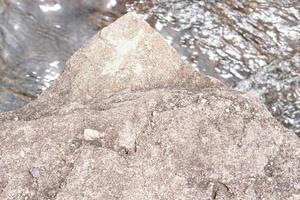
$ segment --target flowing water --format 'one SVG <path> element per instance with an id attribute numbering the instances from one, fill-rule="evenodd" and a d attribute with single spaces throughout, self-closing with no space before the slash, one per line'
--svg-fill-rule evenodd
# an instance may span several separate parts
<path id="1" fill-rule="evenodd" d="M 45 89 L 61 74 L 66 60 L 89 38 L 98 31 L 129 11 L 134 11 L 140 13 L 155 28 L 162 33 L 167 41 L 178 50 L 181 56 L 201 71 L 222 80 L 230 86 L 242 91 L 248 91 L 258 96 L 267 106 L 274 116 L 286 126 L 298 133 L 300 132 L 300 86 L 300 0 L 152 0 L 27 0 L 0 0 L 0 111 L 5 111 L 17 109 L 33 99 Z"/>

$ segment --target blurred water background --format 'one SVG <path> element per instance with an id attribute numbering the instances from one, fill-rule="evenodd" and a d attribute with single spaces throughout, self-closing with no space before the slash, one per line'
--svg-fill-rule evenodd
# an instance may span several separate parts
<path id="1" fill-rule="evenodd" d="M 256 95 L 265 103 L 272 114 L 287 127 L 293 129 L 296 133 L 300 133 L 300 8 L 300 0 L 136 0 L 0 0 L 0 112 L 18 109 L 36 97 L 52 83 L 62 72 L 66 61 L 81 45 L 98 31 L 129 11 L 134 11 L 140 14 L 155 28 L 162 34 L 169 43 L 177 49 L 181 56 L 202 72 L 215 77 L 223 81 L 231 87 L 243 91 L 248 91 Z"/>

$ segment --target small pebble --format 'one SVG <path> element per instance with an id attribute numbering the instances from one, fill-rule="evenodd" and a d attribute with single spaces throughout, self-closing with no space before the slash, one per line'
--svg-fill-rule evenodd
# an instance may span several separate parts
<path id="1" fill-rule="evenodd" d="M 192 111 L 196 112 L 197 110 L 197 108 L 195 107 L 190 108 L 192 109 Z"/>
<path id="2" fill-rule="evenodd" d="M 36 167 L 34 167 L 29 170 L 31 171 L 29 171 L 33 178 L 39 178 L 40 176 L 40 172 L 38 168 Z"/>
<path id="3" fill-rule="evenodd" d="M 100 138 L 100 134 L 97 130 L 89 129 L 85 129 L 84 132 L 84 139 L 89 141 L 96 140 Z"/>
<path id="4" fill-rule="evenodd" d="M 248 109 L 249 109 L 249 104 L 247 103 L 245 103 L 245 108 Z"/>
<path id="5" fill-rule="evenodd" d="M 156 116 L 157 112 L 155 111 L 153 111 L 152 115 L 153 117 Z"/>
<path id="6" fill-rule="evenodd" d="M 206 99 L 202 99 L 201 102 L 202 103 L 206 103 L 208 101 Z"/>
<path id="7" fill-rule="evenodd" d="M 201 141 L 203 144 L 207 144 L 209 142 L 209 138 L 205 137 L 203 137 L 202 136 Z"/>
<path id="8" fill-rule="evenodd" d="M 21 157 L 24 158 L 25 157 L 25 153 L 22 149 L 20 152 Z"/>

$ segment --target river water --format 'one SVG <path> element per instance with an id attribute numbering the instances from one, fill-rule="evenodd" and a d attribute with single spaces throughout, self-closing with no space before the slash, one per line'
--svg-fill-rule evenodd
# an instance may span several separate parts
<path id="1" fill-rule="evenodd" d="M 89 38 L 102 28 L 108 25 L 127 12 L 134 11 L 139 13 L 155 28 L 162 34 L 169 43 L 177 49 L 181 56 L 202 72 L 213 76 L 223 81 L 231 87 L 238 90 L 250 92 L 257 96 L 265 103 L 272 114 L 287 127 L 293 129 L 296 133 L 300 133 L 300 30 L 300 0 L 160 0 L 35 0 L 0 0 L 0 112 L 18 109 L 39 95 L 44 90 L 60 75 L 63 70 L 65 61 Z"/>

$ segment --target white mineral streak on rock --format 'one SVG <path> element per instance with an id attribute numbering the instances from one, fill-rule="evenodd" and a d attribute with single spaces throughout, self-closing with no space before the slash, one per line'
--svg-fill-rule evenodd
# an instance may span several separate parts
<path id="1" fill-rule="evenodd" d="M 108 62 L 103 68 L 102 75 L 108 75 L 106 74 L 115 75 L 119 71 L 129 55 L 127 55 L 133 52 L 131 51 L 136 51 L 138 44 L 140 41 L 142 37 L 140 36 L 144 35 L 143 30 L 141 29 L 134 38 L 132 38 L 128 40 L 123 40 L 118 43 L 114 44 L 117 46 L 113 46 L 115 51 L 115 54 L 111 62 Z M 138 63 L 138 68 L 141 68 L 140 70 L 134 70 L 139 72 L 142 71 L 142 67 Z M 134 68 L 135 69 L 137 67 L 133 66 Z M 139 75 L 139 73 L 136 74 Z"/>

